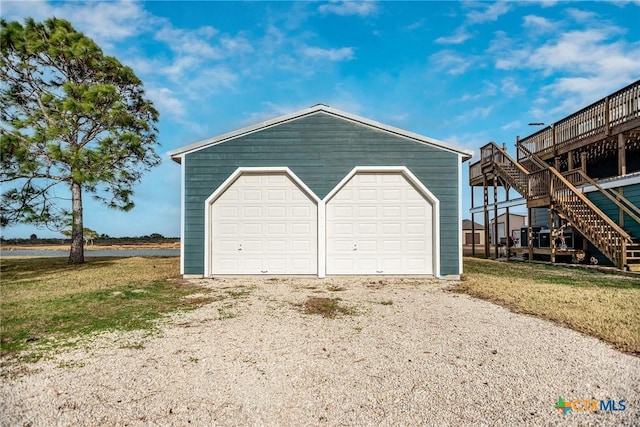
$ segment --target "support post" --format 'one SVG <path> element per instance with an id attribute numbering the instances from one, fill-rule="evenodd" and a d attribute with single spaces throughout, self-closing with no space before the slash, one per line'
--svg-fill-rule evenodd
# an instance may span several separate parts
<path id="1" fill-rule="evenodd" d="M 555 257 L 556 253 L 555 236 L 556 232 L 555 223 L 555 219 L 553 207 L 553 204 L 550 204 L 549 214 L 550 220 L 549 219 L 550 237 L 549 235 L 550 241 L 550 261 L 553 265 L 556 262 Z"/>
<path id="2" fill-rule="evenodd" d="M 574 169 L 574 164 L 573 151 L 569 151 L 567 155 L 568 155 L 568 170 L 571 171 Z"/>
<path id="3" fill-rule="evenodd" d="M 494 201 L 494 237 L 493 241 L 494 245 L 494 253 L 496 260 L 498 257 L 498 217 L 498 202 L 497 189 L 498 183 L 496 174 L 494 169 L 493 203 Z"/>
<path id="4" fill-rule="evenodd" d="M 532 261 L 533 259 L 533 243 L 532 216 L 532 208 L 528 208 L 528 227 L 527 231 L 528 235 L 528 250 L 529 256 L 528 261 Z"/>
<path id="5" fill-rule="evenodd" d="M 489 236 L 489 219 L 488 204 L 489 206 L 487 180 L 486 175 L 484 175 L 483 182 L 483 186 L 484 198 L 483 202 L 484 212 L 484 235 L 485 257 L 488 258 L 490 257 Z"/>
<path id="6" fill-rule="evenodd" d="M 510 211 L 509 207 L 506 207 L 505 228 L 505 234 L 506 256 L 508 261 L 510 258 L 511 247 L 510 244 L 511 239 L 510 218 Z M 510 186 L 506 185 L 505 187 L 506 195 L 506 200 L 508 203 L 509 199 Z"/>
<path id="7" fill-rule="evenodd" d="M 582 172 L 586 175 L 588 175 L 587 170 L 587 154 L 583 152 L 582 152 L 580 156 L 581 158 L 581 166 Z"/>
<path id="8" fill-rule="evenodd" d="M 618 139 L 617 143 L 618 147 L 618 175 L 621 176 L 626 175 L 627 171 L 626 162 L 626 151 L 625 147 L 626 143 L 625 138 L 623 133 L 618 134 Z"/>
<path id="9" fill-rule="evenodd" d="M 471 230 L 472 252 L 472 256 L 475 256 L 475 214 L 473 211 L 471 214 Z M 473 209 L 475 207 L 474 200 L 474 188 L 472 185 L 471 190 L 471 205 Z"/>
<path id="10" fill-rule="evenodd" d="M 611 132 L 610 125 L 610 104 L 609 97 L 608 95 L 605 99 L 605 112 L 604 110 L 605 118 L 605 136 L 609 136 Z"/>

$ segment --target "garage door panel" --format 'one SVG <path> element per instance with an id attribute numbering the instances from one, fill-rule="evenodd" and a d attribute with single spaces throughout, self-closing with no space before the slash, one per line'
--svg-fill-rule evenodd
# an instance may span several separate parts
<path id="1" fill-rule="evenodd" d="M 344 206 L 336 205 L 334 209 L 334 216 L 338 218 L 352 218 L 353 214 L 353 211 L 354 207 L 350 206 Z"/>
<path id="2" fill-rule="evenodd" d="M 428 229 L 427 224 L 425 223 L 409 223 L 405 224 L 407 234 L 420 235 L 427 235 Z"/>
<path id="3" fill-rule="evenodd" d="M 381 206 L 380 208 L 381 212 L 380 213 L 383 219 L 384 218 L 392 218 L 396 219 L 401 217 L 402 213 L 402 207 L 400 206 Z"/>
<path id="4" fill-rule="evenodd" d="M 378 243 L 379 243 L 377 239 L 369 239 L 371 240 L 363 239 L 359 239 L 357 243 L 357 249 L 360 253 L 365 252 L 370 252 L 377 253 L 378 251 Z"/>
<path id="5" fill-rule="evenodd" d="M 405 245 L 406 251 L 409 253 L 428 253 L 430 246 L 430 240 L 406 240 Z"/>
<path id="6" fill-rule="evenodd" d="M 274 201 L 282 201 L 282 202 L 286 201 L 286 191 L 283 189 L 269 189 L 268 188 L 267 193 L 268 200 Z"/>
<path id="7" fill-rule="evenodd" d="M 399 240 L 384 240 L 382 243 L 382 250 L 386 252 L 397 252 L 402 251 L 403 246 L 403 242 Z"/>
<path id="8" fill-rule="evenodd" d="M 263 241 L 261 240 L 253 240 L 245 238 L 240 244 L 242 248 L 242 250 L 246 253 L 253 252 L 251 253 L 261 252 L 264 250 Z"/>
<path id="9" fill-rule="evenodd" d="M 263 228 L 261 223 L 246 223 L 248 224 L 243 224 L 244 234 L 247 235 L 261 235 L 262 233 L 262 228 Z M 232 228 L 237 229 L 237 227 L 229 227 Z"/>
<path id="10" fill-rule="evenodd" d="M 409 218 L 418 218 L 425 219 L 429 216 L 430 218 L 430 211 L 425 207 L 427 206 L 412 206 L 410 205 L 406 207 L 406 216 Z"/>
<path id="11" fill-rule="evenodd" d="M 399 189 L 381 189 L 381 195 L 383 200 L 388 201 L 397 201 L 401 200 L 402 196 L 402 191 Z"/>
<path id="12" fill-rule="evenodd" d="M 267 218 L 270 219 L 282 219 L 287 217 L 286 215 L 287 211 L 286 206 L 270 206 L 266 209 L 267 213 Z"/>
<path id="13" fill-rule="evenodd" d="M 224 206 L 226 207 L 221 208 L 219 212 L 219 218 L 222 219 L 230 219 L 234 220 L 238 217 L 239 211 L 238 207 Z"/>
<path id="14" fill-rule="evenodd" d="M 221 251 L 231 253 L 237 251 L 239 247 L 239 242 L 236 240 L 230 240 L 220 239 L 219 245 L 220 244 Z"/>
<path id="15" fill-rule="evenodd" d="M 376 257 L 367 256 L 361 257 L 356 259 L 355 270 L 365 271 L 370 272 L 366 274 L 374 274 L 379 271 L 378 262 L 378 258 Z"/>
<path id="16" fill-rule="evenodd" d="M 305 254 L 315 249 L 310 246 L 311 241 L 310 243 L 308 240 L 293 240 L 290 245 L 291 249 L 294 253 L 300 253 Z"/>
<path id="17" fill-rule="evenodd" d="M 384 184 L 395 184 L 393 185 L 403 184 L 403 181 L 405 181 L 404 177 L 399 174 L 396 173 L 392 174 L 384 174 L 378 175 L 379 179 L 379 183 L 380 182 Z"/>
<path id="18" fill-rule="evenodd" d="M 242 196 L 243 201 L 251 203 L 252 202 L 261 201 L 263 197 L 263 193 L 261 189 L 244 189 Z"/>
<path id="19" fill-rule="evenodd" d="M 385 257 L 382 261 L 381 266 L 378 271 L 385 274 L 401 274 L 403 270 L 404 258 L 395 256 L 397 257 Z"/>
<path id="20" fill-rule="evenodd" d="M 331 251 L 337 253 L 349 253 L 354 250 L 354 244 L 352 239 L 333 239 L 327 243 L 331 253 Z M 356 247 L 357 249 L 357 244 Z"/>
<path id="21" fill-rule="evenodd" d="M 263 181 L 266 181 L 266 184 L 271 185 L 286 185 L 290 179 L 286 176 L 283 174 L 272 174 L 274 175 L 269 175 L 263 176 Z"/>
<path id="22" fill-rule="evenodd" d="M 270 239 L 267 243 L 267 250 L 270 252 L 278 252 L 285 253 L 287 249 L 287 245 L 286 241 L 282 240 L 278 240 Z"/>
<path id="23" fill-rule="evenodd" d="M 269 235 L 274 236 L 279 236 L 286 235 L 286 231 L 287 225 L 286 223 L 271 223 L 267 224 L 267 231 Z"/>
<path id="24" fill-rule="evenodd" d="M 363 220 L 370 219 L 375 219 L 377 218 L 377 214 L 378 208 L 376 205 L 371 205 L 369 206 L 356 206 L 355 210 L 356 212 L 354 213 L 358 216 L 357 217 Z"/>
<path id="25" fill-rule="evenodd" d="M 313 217 L 312 210 L 310 207 L 306 206 L 293 206 L 291 209 L 291 218 L 296 219 L 308 219 Z"/>
<path id="26" fill-rule="evenodd" d="M 382 222 L 380 228 L 382 237 L 383 236 L 397 236 L 402 234 L 402 223 L 397 222 L 393 223 L 387 222 Z"/>
<path id="27" fill-rule="evenodd" d="M 400 172 L 362 173 L 354 175 L 327 203 L 326 219 L 327 223 L 327 274 L 432 274 L 431 240 L 432 228 L 431 218 L 433 206 Z"/>
<path id="28" fill-rule="evenodd" d="M 357 233 L 360 235 L 377 235 L 377 231 L 378 227 L 376 223 L 361 223 L 357 224 Z"/>
<path id="29" fill-rule="evenodd" d="M 227 223 L 221 222 L 219 227 L 213 230 L 213 237 L 234 237 L 238 235 L 238 224 L 234 222 L 235 223 Z"/>
<path id="30" fill-rule="evenodd" d="M 213 274 L 317 274 L 317 204 L 301 190 L 289 176 L 283 173 L 242 174 L 211 205 L 212 236 L 211 249 L 211 270 Z"/>
<path id="31" fill-rule="evenodd" d="M 357 192 L 357 196 L 359 200 L 364 201 L 376 201 L 378 196 L 377 191 L 378 190 L 374 188 L 372 189 L 361 189 Z"/>
<path id="32" fill-rule="evenodd" d="M 238 219 L 247 218 L 262 218 L 262 207 L 254 206 L 244 206 L 240 208 L 242 212 Z"/>
<path id="33" fill-rule="evenodd" d="M 294 237 L 302 236 L 306 236 L 311 233 L 315 233 L 315 229 L 316 223 L 312 224 L 309 222 L 304 223 L 295 223 L 291 224 L 291 235 Z M 311 229 L 314 228 L 314 230 Z"/>
<path id="34" fill-rule="evenodd" d="M 294 272 L 295 271 L 307 271 L 313 267 L 307 257 L 303 257 L 299 258 L 292 258 L 291 263 Z"/>

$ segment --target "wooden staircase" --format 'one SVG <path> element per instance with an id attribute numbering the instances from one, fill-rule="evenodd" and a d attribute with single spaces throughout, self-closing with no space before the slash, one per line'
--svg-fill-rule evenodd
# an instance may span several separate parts
<path id="1" fill-rule="evenodd" d="M 526 198 L 528 202 L 536 199 L 546 201 L 554 212 L 571 224 L 571 227 L 587 239 L 620 269 L 640 270 L 640 241 L 631 237 L 628 232 L 621 227 L 605 214 L 566 178 L 557 170 L 532 154 L 527 152 L 527 162 L 516 162 L 504 150 L 492 142 L 482 148 L 481 162 L 483 171 L 493 170 L 493 176 L 498 176 Z M 627 210 L 636 221 L 638 217 L 631 209 Z M 623 208 L 623 204 L 617 204 Z"/>

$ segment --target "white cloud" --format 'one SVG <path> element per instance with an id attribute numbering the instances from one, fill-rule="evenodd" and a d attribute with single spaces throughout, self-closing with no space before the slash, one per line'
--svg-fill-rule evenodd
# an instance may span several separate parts
<path id="1" fill-rule="evenodd" d="M 487 3 L 481 3 L 481 10 L 474 10 L 468 13 L 467 13 L 466 17 L 468 22 L 473 24 L 477 23 L 481 23 L 495 21 L 501 16 L 507 13 L 512 9 L 510 3 L 503 1 L 498 1 L 498 2 L 486 4 Z"/>
<path id="2" fill-rule="evenodd" d="M 461 44 L 471 38 L 471 34 L 463 27 L 459 27 L 453 35 L 440 37 L 435 40 L 436 43 L 443 44 Z"/>
<path id="3" fill-rule="evenodd" d="M 469 58 L 465 58 L 458 55 L 454 52 L 448 50 L 444 50 L 431 55 L 430 59 L 439 70 L 451 75 L 459 75 L 465 72 L 473 65 L 473 61 Z"/>
<path id="4" fill-rule="evenodd" d="M 489 81 L 484 81 L 481 89 L 476 92 L 472 94 L 467 93 L 458 99 L 458 101 L 465 102 L 472 101 L 484 98 L 492 97 L 496 95 L 498 89 L 497 85 Z"/>
<path id="5" fill-rule="evenodd" d="M 377 3 L 374 1 L 343 1 L 333 0 L 328 3 L 321 5 L 318 9 L 321 13 L 334 14 L 344 16 L 352 15 L 367 16 L 371 15 L 377 12 Z"/>
<path id="6" fill-rule="evenodd" d="M 424 19 L 419 19 L 421 20 L 412 23 L 405 27 L 406 30 L 411 31 L 416 30 L 421 28 L 425 26 L 426 20 Z"/>
<path id="7" fill-rule="evenodd" d="M 520 128 L 522 125 L 520 121 L 519 120 L 515 120 L 515 121 L 510 122 L 500 127 L 500 129 L 506 131 Z"/>
<path id="8" fill-rule="evenodd" d="M 442 140 L 460 147 L 474 150 L 474 155 L 469 164 L 475 163 L 479 158 L 480 150 L 477 149 L 487 144 L 492 139 L 487 132 L 473 132 L 475 133 L 452 134 L 447 136 Z"/>
<path id="9" fill-rule="evenodd" d="M 508 77 L 501 80 L 501 92 L 508 97 L 512 97 L 520 95 L 524 93 L 524 89 L 518 85 L 515 78 L 511 77 Z"/>
<path id="10" fill-rule="evenodd" d="M 354 58 L 354 51 L 352 47 L 348 47 L 331 49 L 326 49 L 315 47 L 308 47 L 303 48 L 302 53 L 306 56 L 315 59 L 328 60 L 333 62 L 346 60 L 350 60 Z"/>
<path id="11" fill-rule="evenodd" d="M 557 28 L 557 23 L 555 23 L 546 18 L 534 15 L 528 15 L 523 18 L 523 26 L 528 29 L 532 30 L 536 32 L 544 32 L 552 30 Z"/>
<path id="12" fill-rule="evenodd" d="M 157 23 L 158 19 L 148 14 L 143 8 L 143 3 L 135 1 L 124 0 L 109 2 L 85 2 L 51 3 L 44 1 L 10 1 L 2 2 L 2 14 L 4 19 L 24 21 L 25 17 L 31 17 L 38 21 L 44 20 L 53 16 L 70 21 L 75 28 L 94 40 L 101 47 L 108 50 L 112 49 L 112 43 L 136 36 Z"/>
<path id="13" fill-rule="evenodd" d="M 567 10 L 567 13 L 577 22 L 590 22 L 597 19 L 597 15 L 598 16 L 595 12 L 582 10 L 573 8 Z"/>
<path id="14" fill-rule="evenodd" d="M 254 50 L 252 44 L 245 38 L 241 36 L 233 38 L 229 36 L 225 36 L 221 38 L 221 45 L 224 49 L 228 55 L 235 55 L 252 53 Z"/>
<path id="15" fill-rule="evenodd" d="M 162 114 L 169 114 L 176 117 L 184 117 L 186 110 L 183 104 L 175 95 L 171 89 L 164 87 L 159 88 L 151 88 L 146 90 L 146 93 L 153 102 L 156 108 Z"/>
<path id="16" fill-rule="evenodd" d="M 199 58 L 222 59 L 224 56 L 222 50 L 208 41 L 218 32 L 213 28 L 208 26 L 199 28 L 195 30 L 186 30 L 174 28 L 171 24 L 167 23 L 159 30 L 155 34 L 156 40 L 165 42 L 176 55 L 191 55 Z"/>

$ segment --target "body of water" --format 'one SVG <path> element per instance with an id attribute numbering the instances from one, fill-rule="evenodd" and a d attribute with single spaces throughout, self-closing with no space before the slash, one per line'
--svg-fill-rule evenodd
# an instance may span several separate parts
<path id="1" fill-rule="evenodd" d="M 180 249 L 124 249 L 122 250 L 85 250 L 84 254 L 85 258 L 94 257 L 130 257 L 143 256 L 147 257 L 160 256 L 180 256 Z M 69 250 L 0 250 L 0 257 L 69 257 Z"/>

